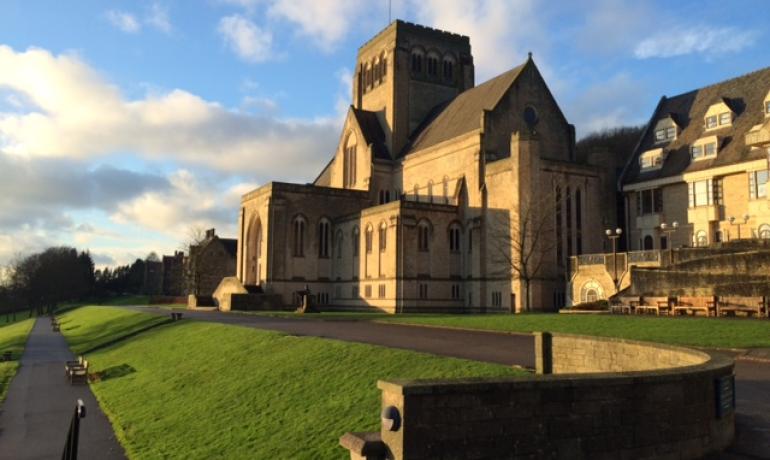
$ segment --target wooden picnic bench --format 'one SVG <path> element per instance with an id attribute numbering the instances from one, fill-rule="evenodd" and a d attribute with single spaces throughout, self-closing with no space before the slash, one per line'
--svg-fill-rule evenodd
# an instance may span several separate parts
<path id="1" fill-rule="evenodd" d="M 719 299 L 717 315 L 732 316 L 736 316 L 737 313 L 742 313 L 749 317 L 756 315 L 758 317 L 762 317 L 766 315 L 766 307 L 764 297 L 723 297 Z"/>
<path id="2" fill-rule="evenodd" d="M 88 370 L 89 364 L 87 360 L 83 359 L 81 366 L 74 366 L 68 370 L 68 377 L 71 384 L 88 384 Z"/>
<path id="3" fill-rule="evenodd" d="M 177 321 L 182 319 L 182 317 L 183 313 L 179 312 L 171 312 L 170 314 L 172 321 Z"/>
<path id="4" fill-rule="evenodd" d="M 5 350 L 7 351 L 4 351 L 0 360 L 1 361 L 11 361 L 12 359 L 12 352 L 9 350 Z"/>

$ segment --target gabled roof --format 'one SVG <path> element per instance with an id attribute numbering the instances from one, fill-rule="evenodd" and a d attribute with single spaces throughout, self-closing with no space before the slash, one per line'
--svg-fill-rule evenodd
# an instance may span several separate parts
<path id="1" fill-rule="evenodd" d="M 435 108 L 413 135 L 412 140 L 404 149 L 403 155 L 429 147 L 470 132 L 480 128 L 483 111 L 494 109 L 506 92 L 516 80 L 526 65 L 524 63 L 500 75 L 461 93 L 449 102 L 442 104 Z"/>
<path id="2" fill-rule="evenodd" d="M 375 112 L 359 109 L 351 106 L 351 109 L 362 133 L 365 141 L 367 145 L 372 145 L 373 154 L 375 158 L 386 159 L 391 159 L 385 144 L 385 135 L 379 120 Z"/>
<path id="3" fill-rule="evenodd" d="M 745 143 L 744 135 L 755 125 L 763 122 L 762 103 L 770 88 L 770 66 L 745 75 L 670 98 L 663 98 L 657 108 L 650 122 L 652 126 L 670 113 L 682 130 L 675 140 L 664 146 L 665 161 L 660 169 L 641 172 L 638 160 L 640 153 L 661 146 L 655 144 L 655 136 L 652 128 L 646 131 L 628 165 L 623 180 L 623 185 L 679 175 L 688 172 L 692 172 L 759 159 L 766 158 L 767 153 L 760 149 L 751 150 Z M 704 118 L 710 106 L 723 101 L 736 114 L 731 126 L 707 131 L 704 126 Z M 690 161 L 690 146 L 698 139 L 716 134 L 720 140 L 718 153 L 715 158 Z"/>

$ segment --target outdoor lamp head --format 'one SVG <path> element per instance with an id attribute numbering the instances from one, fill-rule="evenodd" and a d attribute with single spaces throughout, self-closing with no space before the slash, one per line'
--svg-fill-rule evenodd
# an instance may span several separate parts
<path id="1" fill-rule="evenodd" d="M 746 214 L 743 216 L 744 222 L 748 222 L 749 218 L 750 218 L 749 214 Z"/>
<path id="2" fill-rule="evenodd" d="M 620 228 L 616 228 L 615 233 L 616 231 L 617 236 L 618 235 L 622 234 L 622 229 Z"/>
<path id="3" fill-rule="evenodd" d="M 605 233 L 607 236 L 611 236 L 612 235 L 612 231 L 609 229 L 607 229 L 606 228 Z"/>
<path id="4" fill-rule="evenodd" d="M 661 230 L 665 230 L 667 228 L 667 224 L 664 222 L 660 224 L 660 226 Z"/>
<path id="5" fill-rule="evenodd" d="M 674 229 L 678 228 L 678 222 L 676 221 L 675 220 L 672 224 L 672 226 Z"/>
<path id="6" fill-rule="evenodd" d="M 735 217 L 734 216 L 730 216 L 728 219 L 728 220 L 731 224 L 735 221 Z"/>

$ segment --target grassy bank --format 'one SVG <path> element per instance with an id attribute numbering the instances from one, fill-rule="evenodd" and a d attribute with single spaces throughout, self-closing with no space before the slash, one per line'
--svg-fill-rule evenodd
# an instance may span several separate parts
<path id="1" fill-rule="evenodd" d="M 96 306 L 77 308 L 60 316 L 61 329 L 74 353 L 81 354 L 106 345 L 163 323 L 168 322 L 169 318 L 156 316 L 119 308 Z"/>
<path id="2" fill-rule="evenodd" d="M 6 351 L 11 351 L 13 360 L 5 362 L 0 362 L 0 404 L 4 401 L 8 387 L 19 366 L 18 362 L 22 353 L 30 331 L 34 323 L 34 318 L 8 323 L 3 320 L 0 324 L 0 356 Z M 41 319 L 43 322 L 47 319 Z"/>
<path id="3" fill-rule="evenodd" d="M 375 430 L 379 425 L 380 392 L 376 387 L 376 380 L 391 378 L 454 378 L 473 376 L 522 375 L 522 372 L 501 366 L 309 337 L 298 337 L 246 328 L 186 320 L 157 327 L 89 354 L 93 370 L 100 379 L 92 387 L 129 456 L 139 458 L 344 458 L 348 453 L 338 446 L 338 439 L 344 432 Z M 84 343 L 83 331 L 99 332 L 123 312 L 87 307 L 69 313 L 64 317 L 70 327 L 62 329 L 69 339 Z"/>
<path id="4" fill-rule="evenodd" d="M 747 348 L 770 347 L 770 320 L 714 318 L 685 318 L 591 315 L 532 314 L 509 315 L 489 314 L 491 315 L 475 315 L 393 316 L 377 320 L 392 322 L 425 325 L 455 327 L 508 332 L 519 332 L 546 331 L 623 338 L 681 345 L 722 348 Z"/>

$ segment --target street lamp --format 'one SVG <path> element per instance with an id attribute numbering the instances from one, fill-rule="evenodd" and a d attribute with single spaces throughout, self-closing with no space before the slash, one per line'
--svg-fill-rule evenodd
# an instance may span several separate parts
<path id="1" fill-rule="evenodd" d="M 616 285 L 617 283 L 617 245 L 616 240 L 621 236 L 622 232 L 622 228 L 616 228 L 613 232 L 610 228 L 605 231 L 606 236 L 612 241 L 613 259 L 614 275 L 613 280 Z"/>
<path id="2" fill-rule="evenodd" d="M 673 264 L 673 247 L 671 235 L 676 231 L 679 225 L 677 221 L 673 221 L 670 226 L 664 222 L 660 224 L 660 230 L 666 234 L 666 241 L 668 246 L 669 252 L 669 262 Z"/>
<path id="3" fill-rule="evenodd" d="M 731 225 L 737 225 L 738 229 L 738 234 L 737 239 L 741 239 L 741 225 L 747 223 L 750 217 L 748 213 L 743 215 L 743 222 L 738 221 L 736 224 L 736 218 L 733 216 L 729 216 L 728 220 Z"/>

